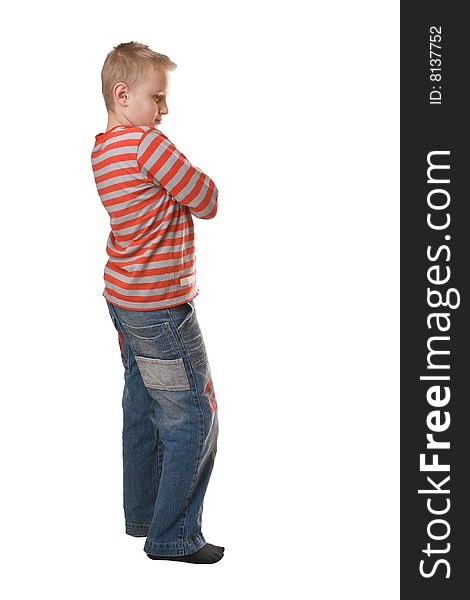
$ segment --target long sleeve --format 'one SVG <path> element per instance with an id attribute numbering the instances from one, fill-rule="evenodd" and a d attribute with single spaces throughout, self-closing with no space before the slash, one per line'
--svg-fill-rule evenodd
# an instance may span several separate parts
<path id="1" fill-rule="evenodd" d="M 137 162 L 143 174 L 153 180 L 154 184 L 165 189 L 175 201 L 187 207 L 195 217 L 205 219 L 210 219 L 216 216 L 218 205 L 218 190 L 211 178 L 200 169 L 191 165 L 188 160 L 163 133 L 156 129 L 151 129 L 142 136 L 137 152 Z"/>

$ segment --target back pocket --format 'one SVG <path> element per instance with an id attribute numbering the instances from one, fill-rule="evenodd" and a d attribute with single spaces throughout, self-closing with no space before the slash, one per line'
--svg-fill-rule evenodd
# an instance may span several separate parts
<path id="1" fill-rule="evenodd" d="M 156 359 L 180 359 L 181 356 L 175 336 L 169 322 L 164 322 L 141 326 L 137 326 L 122 322 L 123 327 L 128 335 L 129 342 L 133 350 L 135 355 Z"/>

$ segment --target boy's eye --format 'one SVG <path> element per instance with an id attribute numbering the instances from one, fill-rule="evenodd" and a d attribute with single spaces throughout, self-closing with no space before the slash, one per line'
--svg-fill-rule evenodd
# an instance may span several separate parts
<path id="1" fill-rule="evenodd" d="M 161 98 L 161 96 L 156 96 L 155 98 L 158 102 Z"/>

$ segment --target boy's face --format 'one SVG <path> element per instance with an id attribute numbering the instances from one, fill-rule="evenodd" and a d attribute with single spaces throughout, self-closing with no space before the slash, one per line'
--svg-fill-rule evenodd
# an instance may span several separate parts
<path id="1" fill-rule="evenodd" d="M 151 68 L 147 73 L 146 78 L 138 84 L 137 88 L 130 90 L 123 84 L 118 84 L 115 91 L 120 100 L 120 104 L 116 103 L 116 112 L 126 119 L 131 125 L 138 126 L 142 125 L 153 126 L 158 126 L 162 119 L 163 115 L 168 113 L 168 108 L 166 103 L 166 99 L 168 91 L 168 75 L 166 69 Z"/>

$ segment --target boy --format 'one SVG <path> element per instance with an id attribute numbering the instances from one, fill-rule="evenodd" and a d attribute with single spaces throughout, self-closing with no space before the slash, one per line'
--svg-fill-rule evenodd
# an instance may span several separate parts
<path id="1" fill-rule="evenodd" d="M 108 113 L 107 132 L 97 134 L 91 158 L 96 185 L 102 202 L 110 217 L 111 230 L 107 243 L 108 260 L 104 272 L 105 288 L 103 292 L 112 321 L 117 331 L 124 371 L 123 426 L 124 507 L 126 531 L 130 536 L 147 537 L 144 548 L 149 558 L 196 563 L 215 563 L 223 557 L 224 547 L 207 544 L 201 530 L 203 502 L 217 450 L 218 424 L 217 406 L 207 353 L 197 319 L 194 298 L 200 293 L 196 283 L 194 228 L 192 216 L 208 219 L 216 216 L 218 191 L 210 177 L 192 165 L 157 127 L 168 112 L 166 101 L 169 72 L 178 66 L 165 56 L 136 41 L 117 45 L 107 56 L 101 73 L 103 94 Z"/>

